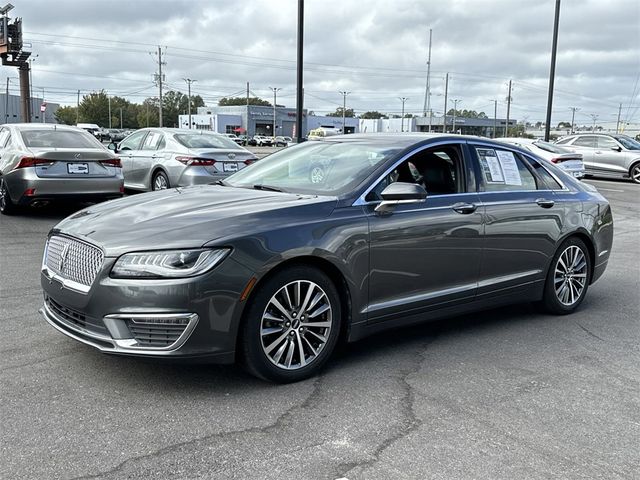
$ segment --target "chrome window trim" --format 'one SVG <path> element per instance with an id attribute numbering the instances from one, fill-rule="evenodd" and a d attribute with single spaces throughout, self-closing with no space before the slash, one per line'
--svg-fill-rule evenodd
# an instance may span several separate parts
<path id="1" fill-rule="evenodd" d="M 462 145 L 467 143 L 467 139 L 454 140 L 440 141 L 424 145 L 417 149 L 411 151 L 399 159 L 374 181 L 370 185 L 352 204 L 352 206 L 372 205 L 380 203 L 383 200 L 369 201 L 364 200 L 368 194 L 382 179 L 388 175 L 399 165 L 410 157 L 424 150 L 443 145 L 449 145 L 453 144 L 458 145 Z M 436 196 L 449 196 L 473 193 L 475 192 L 466 192 L 462 193 L 441 195 Z M 434 197 L 437 195 L 429 195 L 428 198 Z"/>

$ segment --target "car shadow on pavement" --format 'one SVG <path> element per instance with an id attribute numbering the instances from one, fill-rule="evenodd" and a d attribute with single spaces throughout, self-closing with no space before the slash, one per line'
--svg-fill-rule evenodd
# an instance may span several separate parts
<path id="1" fill-rule="evenodd" d="M 159 359 L 143 359 L 102 355 L 87 349 L 85 361 L 94 365 L 106 381 L 120 384 L 127 383 L 139 389 L 142 383 L 150 391 L 163 391 L 190 395 L 223 390 L 237 394 L 279 387 L 274 384 L 257 379 L 245 371 L 240 364 L 223 365 L 177 362 Z M 428 344 L 435 340 L 457 335 L 475 335 L 481 330 L 496 328 L 515 322 L 531 322 L 546 321 L 549 317 L 538 314 L 533 305 L 524 304 L 500 308 L 392 330 L 370 336 L 357 342 L 340 346 L 320 375 L 325 377 L 371 363 L 371 369 L 376 362 L 410 349 L 422 348 L 428 350 Z"/>

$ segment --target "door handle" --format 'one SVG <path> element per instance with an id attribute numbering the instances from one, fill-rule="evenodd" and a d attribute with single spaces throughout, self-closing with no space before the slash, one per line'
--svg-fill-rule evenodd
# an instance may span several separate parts
<path id="1" fill-rule="evenodd" d="M 469 214 L 475 212 L 478 206 L 472 203 L 468 203 L 460 202 L 461 203 L 457 203 L 452 206 L 453 210 L 461 214 Z"/>
<path id="2" fill-rule="evenodd" d="M 540 198 L 536 200 L 536 202 L 540 207 L 545 208 L 550 208 L 554 206 L 555 202 L 553 200 L 549 200 L 542 198 Z"/>

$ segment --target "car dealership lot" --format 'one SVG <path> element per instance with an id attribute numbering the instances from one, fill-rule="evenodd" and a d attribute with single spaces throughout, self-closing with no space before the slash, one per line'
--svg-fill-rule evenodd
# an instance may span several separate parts
<path id="1" fill-rule="evenodd" d="M 528 478 L 632 478 L 640 468 L 640 365 L 640 308 L 637 301 L 640 279 L 637 240 L 640 230 L 639 187 L 629 182 L 590 180 L 611 201 L 616 231 L 610 264 L 603 278 L 592 286 L 579 312 L 566 318 L 540 314 L 531 306 L 515 306 L 398 331 L 362 340 L 341 351 L 319 378 L 283 387 L 262 382 L 242 372 L 237 366 L 175 365 L 106 356 L 54 332 L 37 314 L 42 298 L 39 283 L 39 269 L 46 231 L 75 208 L 46 207 L 16 217 L 0 218 L 0 348 L 3 360 L 0 369 L 0 439 L 2 478 L 132 477 L 218 478 Z"/>

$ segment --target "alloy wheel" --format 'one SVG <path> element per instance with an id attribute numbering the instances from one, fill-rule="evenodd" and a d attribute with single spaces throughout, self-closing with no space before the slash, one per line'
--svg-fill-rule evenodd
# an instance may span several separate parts
<path id="1" fill-rule="evenodd" d="M 296 370 L 312 364 L 326 345 L 333 325 L 333 312 L 329 298 L 324 290 L 320 286 L 313 282 L 305 280 L 298 280 L 287 284 L 278 290 L 269 300 L 262 316 L 260 332 L 263 351 L 272 364 L 284 370 Z"/>
<path id="2" fill-rule="evenodd" d="M 8 192 L 7 193 L 5 183 L 3 179 L 0 179 L 0 210 L 3 211 L 6 209 Z"/>
<path id="3" fill-rule="evenodd" d="M 640 163 L 634 165 L 631 170 L 631 175 L 630 175 L 633 182 L 640 184 Z"/>
<path id="4" fill-rule="evenodd" d="M 579 301 L 585 289 L 587 282 L 587 271 L 588 265 L 585 252 L 579 247 L 575 245 L 569 245 L 558 258 L 555 268 L 554 277 L 554 287 L 558 301 L 565 306 L 571 306 Z"/>
<path id="5" fill-rule="evenodd" d="M 153 189 L 156 190 L 163 190 L 168 188 L 167 180 L 164 175 L 160 174 L 159 174 L 155 177 L 154 182 Z"/>

